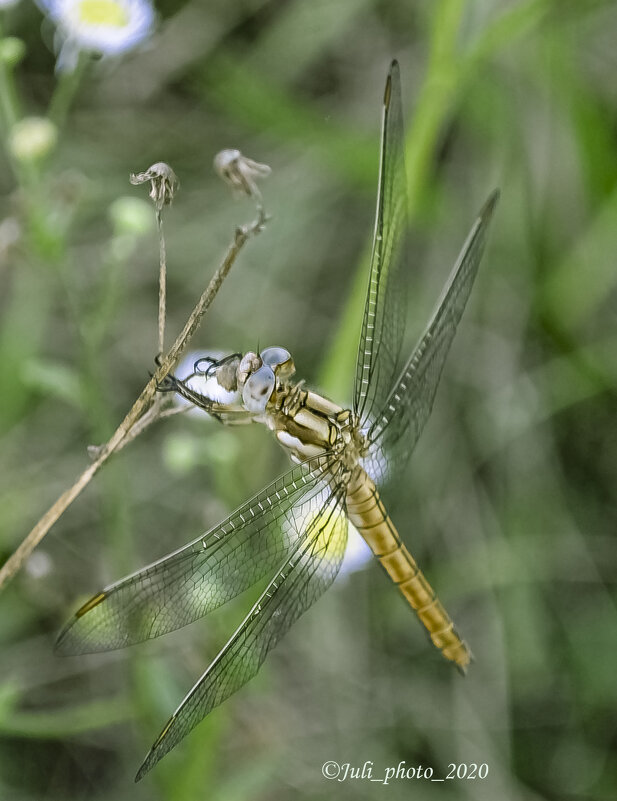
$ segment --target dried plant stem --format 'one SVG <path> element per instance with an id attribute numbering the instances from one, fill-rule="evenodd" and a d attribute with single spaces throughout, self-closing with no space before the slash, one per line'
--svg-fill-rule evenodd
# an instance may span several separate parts
<path id="1" fill-rule="evenodd" d="M 198 327 L 203 316 L 216 296 L 242 248 L 249 239 L 262 231 L 267 220 L 263 207 L 258 203 L 257 218 L 251 223 L 236 229 L 234 239 L 229 247 L 225 257 L 189 317 L 183 329 L 168 352 L 162 359 L 158 368 L 108 442 L 101 447 L 96 458 L 81 474 L 70 488 L 63 493 L 40 519 L 0 570 L 0 590 L 16 574 L 35 548 L 42 540 L 53 525 L 90 482 L 109 457 L 127 441 L 134 439 L 133 428 L 137 426 L 139 434 L 160 416 L 166 415 L 157 405 L 153 407 L 157 386 L 175 366 L 179 358 Z M 158 413 L 149 420 L 147 415 L 151 407 Z M 145 426 L 141 421 L 146 414 Z"/>
<path id="2" fill-rule="evenodd" d="M 156 215 L 157 228 L 159 237 L 159 296 L 158 319 L 158 350 L 159 358 L 164 353 L 164 344 L 166 313 L 166 249 L 162 216 L 162 211 L 157 208 Z"/>
<path id="3" fill-rule="evenodd" d="M 191 410 L 191 406 L 171 406 L 163 409 L 158 401 L 162 396 L 157 394 L 153 404 L 135 423 L 115 450 L 117 452 L 121 450 L 140 435 L 155 422 L 170 417 L 185 413 Z M 95 453 L 96 458 L 101 448 L 97 448 Z"/>

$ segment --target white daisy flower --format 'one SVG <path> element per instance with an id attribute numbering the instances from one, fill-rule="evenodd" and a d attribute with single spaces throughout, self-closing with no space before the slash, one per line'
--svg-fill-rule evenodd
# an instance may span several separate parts
<path id="1" fill-rule="evenodd" d="M 153 8 L 149 0 L 39 0 L 42 9 L 57 26 L 62 42 L 59 61 L 64 62 L 60 66 L 64 69 L 74 66 L 75 54 L 82 50 L 90 51 L 104 55 L 116 55 L 131 49 L 146 38 L 152 30 L 155 16 Z"/>
<path id="2" fill-rule="evenodd" d="M 351 573 L 361 570 L 372 560 L 373 555 L 371 550 L 366 542 L 353 525 L 349 523 L 347 548 L 345 554 L 337 580 L 341 582 L 346 580 Z"/>
<path id="3" fill-rule="evenodd" d="M 283 520 L 283 533 L 288 543 L 295 543 L 299 532 L 306 532 L 310 529 L 317 535 L 314 545 L 302 556 L 302 560 L 311 561 L 317 553 L 321 561 L 321 569 L 325 574 L 329 573 L 331 561 L 340 557 L 338 550 L 344 529 L 347 526 L 348 536 L 346 549 L 336 581 L 344 582 L 350 574 L 362 569 L 372 558 L 372 553 L 368 545 L 352 524 L 348 522 L 342 509 L 334 507 L 331 503 L 319 510 L 310 507 L 307 509 L 297 508 L 292 512 L 293 520 Z M 316 526 L 321 526 L 321 530 L 317 531 Z"/>

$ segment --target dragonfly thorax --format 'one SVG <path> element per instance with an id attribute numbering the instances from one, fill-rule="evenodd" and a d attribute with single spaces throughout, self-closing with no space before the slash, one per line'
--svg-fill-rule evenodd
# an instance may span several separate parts
<path id="1" fill-rule="evenodd" d="M 293 461 L 300 462 L 322 453 L 329 452 L 335 454 L 340 461 L 352 470 L 366 450 L 365 440 L 358 427 L 351 410 L 343 408 L 318 393 L 305 389 L 302 382 L 293 383 L 285 381 L 273 394 L 264 421 L 274 432 L 279 442 L 289 454 Z"/>
<path id="2" fill-rule="evenodd" d="M 352 413 L 319 394 L 304 388 L 304 381 L 294 383 L 291 379 L 295 372 L 294 362 L 289 352 L 280 346 L 272 346 L 258 353 L 250 351 L 241 356 L 237 355 L 234 363 L 236 382 L 234 389 L 241 393 L 244 408 L 253 415 L 253 420 L 264 424 L 275 433 L 276 438 L 294 461 L 299 462 L 325 452 L 333 452 L 344 465 L 353 470 L 367 450 L 367 444 Z"/>
<path id="3" fill-rule="evenodd" d="M 336 456 L 338 463 L 352 471 L 368 451 L 368 444 L 352 411 L 344 408 L 315 392 L 305 389 L 303 381 L 296 382 L 291 380 L 296 370 L 290 352 L 279 346 L 272 346 L 257 353 L 252 351 L 232 354 L 219 360 L 204 357 L 195 363 L 193 376 L 202 375 L 216 384 L 216 389 L 209 389 L 208 394 L 199 393 L 184 382 L 176 382 L 176 388 L 188 400 L 205 409 L 224 423 L 233 424 L 252 421 L 266 425 L 275 435 L 279 443 L 288 453 L 293 461 L 299 462 L 327 452 Z"/>

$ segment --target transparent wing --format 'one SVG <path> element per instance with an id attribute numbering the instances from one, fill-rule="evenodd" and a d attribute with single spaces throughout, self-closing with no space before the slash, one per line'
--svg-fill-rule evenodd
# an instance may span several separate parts
<path id="1" fill-rule="evenodd" d="M 376 415 L 381 409 L 394 381 L 404 328 L 406 285 L 401 279 L 403 252 L 402 241 L 407 218 L 406 177 L 404 158 L 404 139 L 400 79 L 398 63 L 393 61 L 385 86 L 378 195 L 370 274 L 358 353 L 354 389 L 354 411 L 363 423 L 374 420 Z"/>
<path id="2" fill-rule="evenodd" d="M 62 654 L 87 653 L 119 648 L 167 633 L 183 626 L 204 615 L 234 597 L 280 565 L 296 547 L 299 534 L 294 523 L 296 517 L 320 506 L 324 487 L 332 480 L 331 473 L 325 473 L 330 463 L 329 458 L 320 456 L 303 463 L 283 475 L 205 534 L 178 550 L 108 587 L 88 601 L 61 632 L 55 648 Z"/>
<path id="3" fill-rule="evenodd" d="M 335 478 L 332 489 L 324 488 L 320 494 L 321 506 L 317 512 L 299 511 L 288 519 L 295 526 L 295 539 L 299 544 L 260 597 L 236 632 L 186 697 L 166 725 L 138 772 L 136 782 L 140 779 L 198 723 L 213 709 L 241 687 L 257 673 L 267 654 L 300 616 L 320 597 L 331 584 L 339 571 L 347 543 L 347 522 L 342 503 L 344 488 L 337 487 Z"/>
<path id="4" fill-rule="evenodd" d="M 469 234 L 446 285 L 432 318 L 368 434 L 371 446 L 363 465 L 376 483 L 383 484 L 394 471 L 402 468 L 415 446 L 430 414 L 444 364 L 471 290 L 483 252 L 487 233 L 499 195 L 497 191 L 490 196 Z"/>

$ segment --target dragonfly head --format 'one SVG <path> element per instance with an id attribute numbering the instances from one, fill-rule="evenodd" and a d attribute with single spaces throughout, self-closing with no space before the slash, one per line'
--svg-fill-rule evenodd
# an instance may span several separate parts
<path id="1" fill-rule="evenodd" d="M 218 360 L 209 356 L 200 358 L 194 365 L 193 376 L 204 376 L 208 380 L 214 380 L 218 386 L 228 393 L 241 393 L 243 405 L 247 411 L 257 414 L 263 414 L 275 390 L 288 380 L 296 372 L 291 354 L 283 347 L 275 346 L 262 350 L 260 354 L 250 351 L 243 355 L 236 353 Z"/>
<path id="2" fill-rule="evenodd" d="M 258 355 L 253 352 L 247 352 L 240 361 L 237 370 L 237 385 L 242 391 L 243 404 L 248 411 L 256 413 L 263 413 L 275 390 L 279 386 L 294 374 L 295 368 L 291 355 L 285 348 L 274 346 L 265 349 Z"/>

